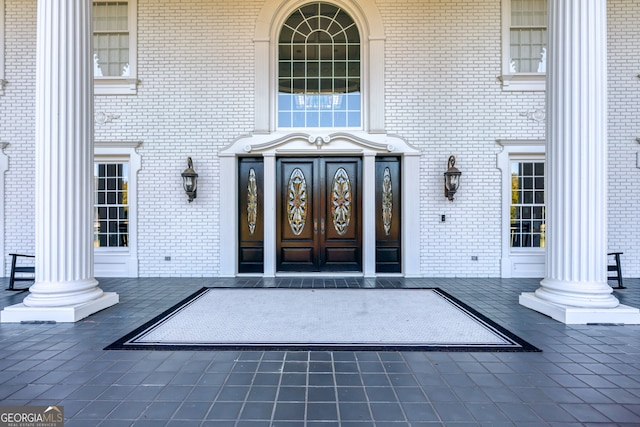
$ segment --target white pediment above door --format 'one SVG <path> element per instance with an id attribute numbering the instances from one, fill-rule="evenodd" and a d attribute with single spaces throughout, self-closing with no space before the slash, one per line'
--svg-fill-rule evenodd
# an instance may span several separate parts
<path id="1" fill-rule="evenodd" d="M 220 156 L 255 155 L 263 155 L 268 153 L 279 154 L 357 154 L 366 153 L 406 155 L 419 155 L 419 150 L 412 147 L 400 137 L 383 134 L 371 134 L 364 132 L 352 132 L 339 131 L 335 132 L 300 132 L 260 134 L 240 137 L 226 148 L 220 151 Z"/>

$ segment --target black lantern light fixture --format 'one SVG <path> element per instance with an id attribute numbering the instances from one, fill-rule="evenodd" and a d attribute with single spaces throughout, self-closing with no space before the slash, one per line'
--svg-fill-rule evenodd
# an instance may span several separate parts
<path id="1" fill-rule="evenodd" d="M 448 160 L 448 168 L 444 175 L 444 188 L 445 196 L 452 202 L 454 198 L 454 195 L 457 191 L 459 187 L 460 181 L 461 173 L 455 166 L 455 156 L 451 155 Z"/>
<path id="2" fill-rule="evenodd" d="M 183 179 L 183 187 L 188 197 L 189 203 L 193 201 L 197 196 L 197 181 L 198 175 L 193 168 L 192 158 L 188 156 L 187 160 L 188 166 L 181 175 Z"/>

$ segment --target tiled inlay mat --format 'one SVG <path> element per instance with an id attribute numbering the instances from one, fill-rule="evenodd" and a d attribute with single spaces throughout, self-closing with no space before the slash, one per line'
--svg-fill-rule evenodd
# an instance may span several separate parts
<path id="1" fill-rule="evenodd" d="M 399 349 L 473 351 L 537 351 L 533 347 L 439 289 L 359 289 L 203 288 L 162 315 L 111 345 L 106 349 L 218 349 L 222 348 L 237 349 L 253 348 L 266 349 Z"/>

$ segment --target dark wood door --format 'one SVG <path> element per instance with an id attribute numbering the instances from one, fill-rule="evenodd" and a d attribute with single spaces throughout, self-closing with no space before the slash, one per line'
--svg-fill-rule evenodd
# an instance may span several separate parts
<path id="1" fill-rule="evenodd" d="M 264 170 L 262 158 L 240 158 L 238 164 L 239 201 L 238 212 L 238 236 L 239 240 L 238 249 L 238 273 L 262 273 L 264 269 L 264 222 L 262 213 L 263 209 L 263 184 Z"/>
<path id="2" fill-rule="evenodd" d="M 277 198 L 277 271 L 362 271 L 361 230 L 361 158 L 279 158 L 277 166 L 278 171 L 277 180 L 278 193 Z"/>
<path id="3" fill-rule="evenodd" d="M 401 186 L 400 159 L 396 157 L 376 157 L 376 164 L 376 266 L 376 272 L 383 273 L 397 273 L 402 271 L 401 258 Z"/>

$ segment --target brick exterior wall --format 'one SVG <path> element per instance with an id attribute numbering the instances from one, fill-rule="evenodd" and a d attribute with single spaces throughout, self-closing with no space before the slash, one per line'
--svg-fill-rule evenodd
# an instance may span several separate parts
<path id="1" fill-rule="evenodd" d="M 2 202 L 5 218 L 5 227 L 4 246 L 6 253 L 1 255 L 5 266 L 4 271 L 8 277 L 10 269 L 10 258 L 7 253 L 34 253 L 35 225 L 35 199 L 34 195 L 35 183 L 35 107 L 36 1 L 5 0 L 5 79 L 7 83 L 4 94 L 0 96 L 0 141 L 8 144 L 5 153 L 9 160 L 9 168 L 5 175 L 4 198 Z"/>
<path id="2" fill-rule="evenodd" d="M 217 276 L 222 248 L 218 247 L 220 204 L 217 180 L 220 149 L 253 130 L 254 56 L 253 34 L 263 1 L 228 2 L 220 0 L 138 0 L 138 94 L 134 96 L 96 96 L 95 112 L 113 116 L 113 120 L 95 125 L 96 141 L 141 141 L 142 167 L 138 175 L 138 255 L 140 276 Z M 419 205 L 421 220 L 421 271 L 424 276 L 500 277 L 501 238 L 501 171 L 496 167 L 497 139 L 545 139 L 545 123 L 529 119 L 526 114 L 544 109 L 544 92 L 506 92 L 501 88 L 501 1 L 413 0 L 377 0 L 386 35 L 386 130 L 403 138 L 422 152 Z M 609 229 L 610 249 L 624 251 L 623 266 L 625 277 L 640 277 L 640 236 L 634 210 L 640 200 L 638 153 L 640 92 L 640 28 L 640 5 L 634 0 L 609 0 L 609 142 L 610 146 Z M 10 144 L 5 151 L 9 159 L 4 199 L 6 251 L 33 252 L 34 238 L 34 114 L 36 1 L 6 0 L 5 95 L 0 97 L 0 141 Z M 442 178 L 449 155 L 455 155 L 462 174 L 462 187 L 453 203 L 443 197 Z M 189 205 L 179 175 L 186 167 L 186 156 L 191 156 L 199 176 L 198 198 Z M 5 272 L 9 260 L 5 253 Z"/>
<path id="3" fill-rule="evenodd" d="M 640 203 L 640 146 L 636 139 L 640 137 L 640 59 L 640 28 L 637 24 L 640 20 L 640 4 L 635 0 L 617 0 L 608 2 L 608 70 L 609 122 L 608 133 L 609 137 L 608 240 L 608 250 L 624 252 L 621 258 L 623 277 L 640 277 L 640 230 L 638 218 L 638 211 Z"/>

